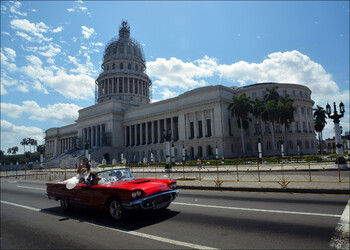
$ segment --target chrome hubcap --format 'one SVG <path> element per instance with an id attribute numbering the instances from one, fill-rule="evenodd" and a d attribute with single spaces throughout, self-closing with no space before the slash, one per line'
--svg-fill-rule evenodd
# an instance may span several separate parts
<path id="1" fill-rule="evenodd" d="M 120 219 L 122 215 L 122 208 L 120 204 L 116 201 L 112 201 L 110 205 L 110 212 L 113 218 L 116 219 Z"/>

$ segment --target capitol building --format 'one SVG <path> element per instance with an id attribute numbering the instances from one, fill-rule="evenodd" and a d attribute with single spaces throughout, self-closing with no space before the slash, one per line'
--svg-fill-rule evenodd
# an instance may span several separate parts
<path id="1" fill-rule="evenodd" d="M 138 42 L 130 37 L 130 28 L 127 22 L 123 22 L 119 30 L 119 36 L 108 43 L 103 56 L 102 71 L 96 80 L 96 104 L 79 110 L 78 119 L 72 124 L 65 126 L 46 130 L 45 143 L 45 158 L 55 158 L 75 152 L 88 152 L 93 160 L 100 162 L 104 159 L 109 163 L 114 159 L 119 162 L 123 158 L 129 162 L 166 161 L 165 141 L 167 137 L 163 131 L 171 132 L 170 143 L 173 148 L 173 158 L 178 161 L 184 157 L 188 160 L 200 157 L 206 159 L 248 157 L 258 157 L 258 143 L 261 142 L 262 157 L 268 156 L 281 155 L 281 142 L 286 150 L 284 155 L 311 154 L 317 154 L 316 134 L 314 130 L 312 109 L 315 102 L 311 99 L 311 92 L 309 88 L 300 84 L 284 83 L 258 83 L 242 87 L 228 87 L 220 85 L 202 87 L 188 91 L 176 97 L 150 104 L 150 89 L 152 82 L 146 73 L 146 61 L 141 47 Z M 285 137 L 284 126 L 276 123 L 274 132 L 276 145 L 272 145 L 272 136 L 270 123 L 259 124 L 258 120 L 251 115 L 249 119 L 249 127 L 244 130 L 245 156 L 243 152 L 241 132 L 237 118 L 232 116 L 228 108 L 233 96 L 244 93 L 252 99 L 265 97 L 267 90 L 277 86 L 277 92 L 282 96 L 289 95 L 294 101 L 293 105 L 296 109 L 294 116 L 294 120 L 287 130 L 287 142 L 283 141 Z"/>

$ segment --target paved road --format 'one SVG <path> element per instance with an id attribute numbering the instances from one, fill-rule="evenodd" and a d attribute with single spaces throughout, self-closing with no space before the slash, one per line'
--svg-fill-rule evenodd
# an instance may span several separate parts
<path id="1" fill-rule="evenodd" d="M 65 212 L 60 209 L 58 202 L 48 199 L 45 195 L 45 182 L 40 182 L 2 179 L 1 184 L 1 249 L 17 249 L 21 248 L 50 249 L 68 248 L 73 249 L 103 249 L 110 248 L 134 249 L 225 248 L 235 249 L 254 248 L 322 249 L 331 248 L 331 244 L 334 240 L 335 231 L 339 226 L 349 199 L 348 195 L 327 195 L 305 194 L 201 191 L 180 190 L 180 195 L 167 211 L 159 213 L 136 213 L 125 222 L 115 222 L 106 214 L 89 210 L 78 208 L 71 212 Z"/>

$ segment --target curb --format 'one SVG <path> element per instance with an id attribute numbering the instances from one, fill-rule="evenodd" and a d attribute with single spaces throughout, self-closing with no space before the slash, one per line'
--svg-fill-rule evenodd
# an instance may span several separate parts
<path id="1" fill-rule="evenodd" d="M 253 188 L 221 187 L 197 186 L 185 186 L 177 185 L 178 190 L 179 189 L 200 190 L 204 190 L 225 191 L 234 191 L 255 192 L 265 192 L 286 193 L 305 193 L 324 194 L 343 194 L 350 195 L 350 190 L 332 189 L 306 189 L 284 188 Z"/>

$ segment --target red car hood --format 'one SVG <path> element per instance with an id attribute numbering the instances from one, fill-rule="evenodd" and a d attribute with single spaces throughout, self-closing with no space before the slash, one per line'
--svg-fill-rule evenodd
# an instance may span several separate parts
<path id="1" fill-rule="evenodd" d="M 120 188 L 132 190 L 143 190 L 146 194 L 146 196 L 152 195 L 158 193 L 167 191 L 171 190 L 166 182 L 170 182 L 166 180 L 165 179 L 165 183 L 157 180 L 143 179 L 134 179 L 136 180 L 123 181 L 115 182 L 107 185 L 112 188 Z"/>

